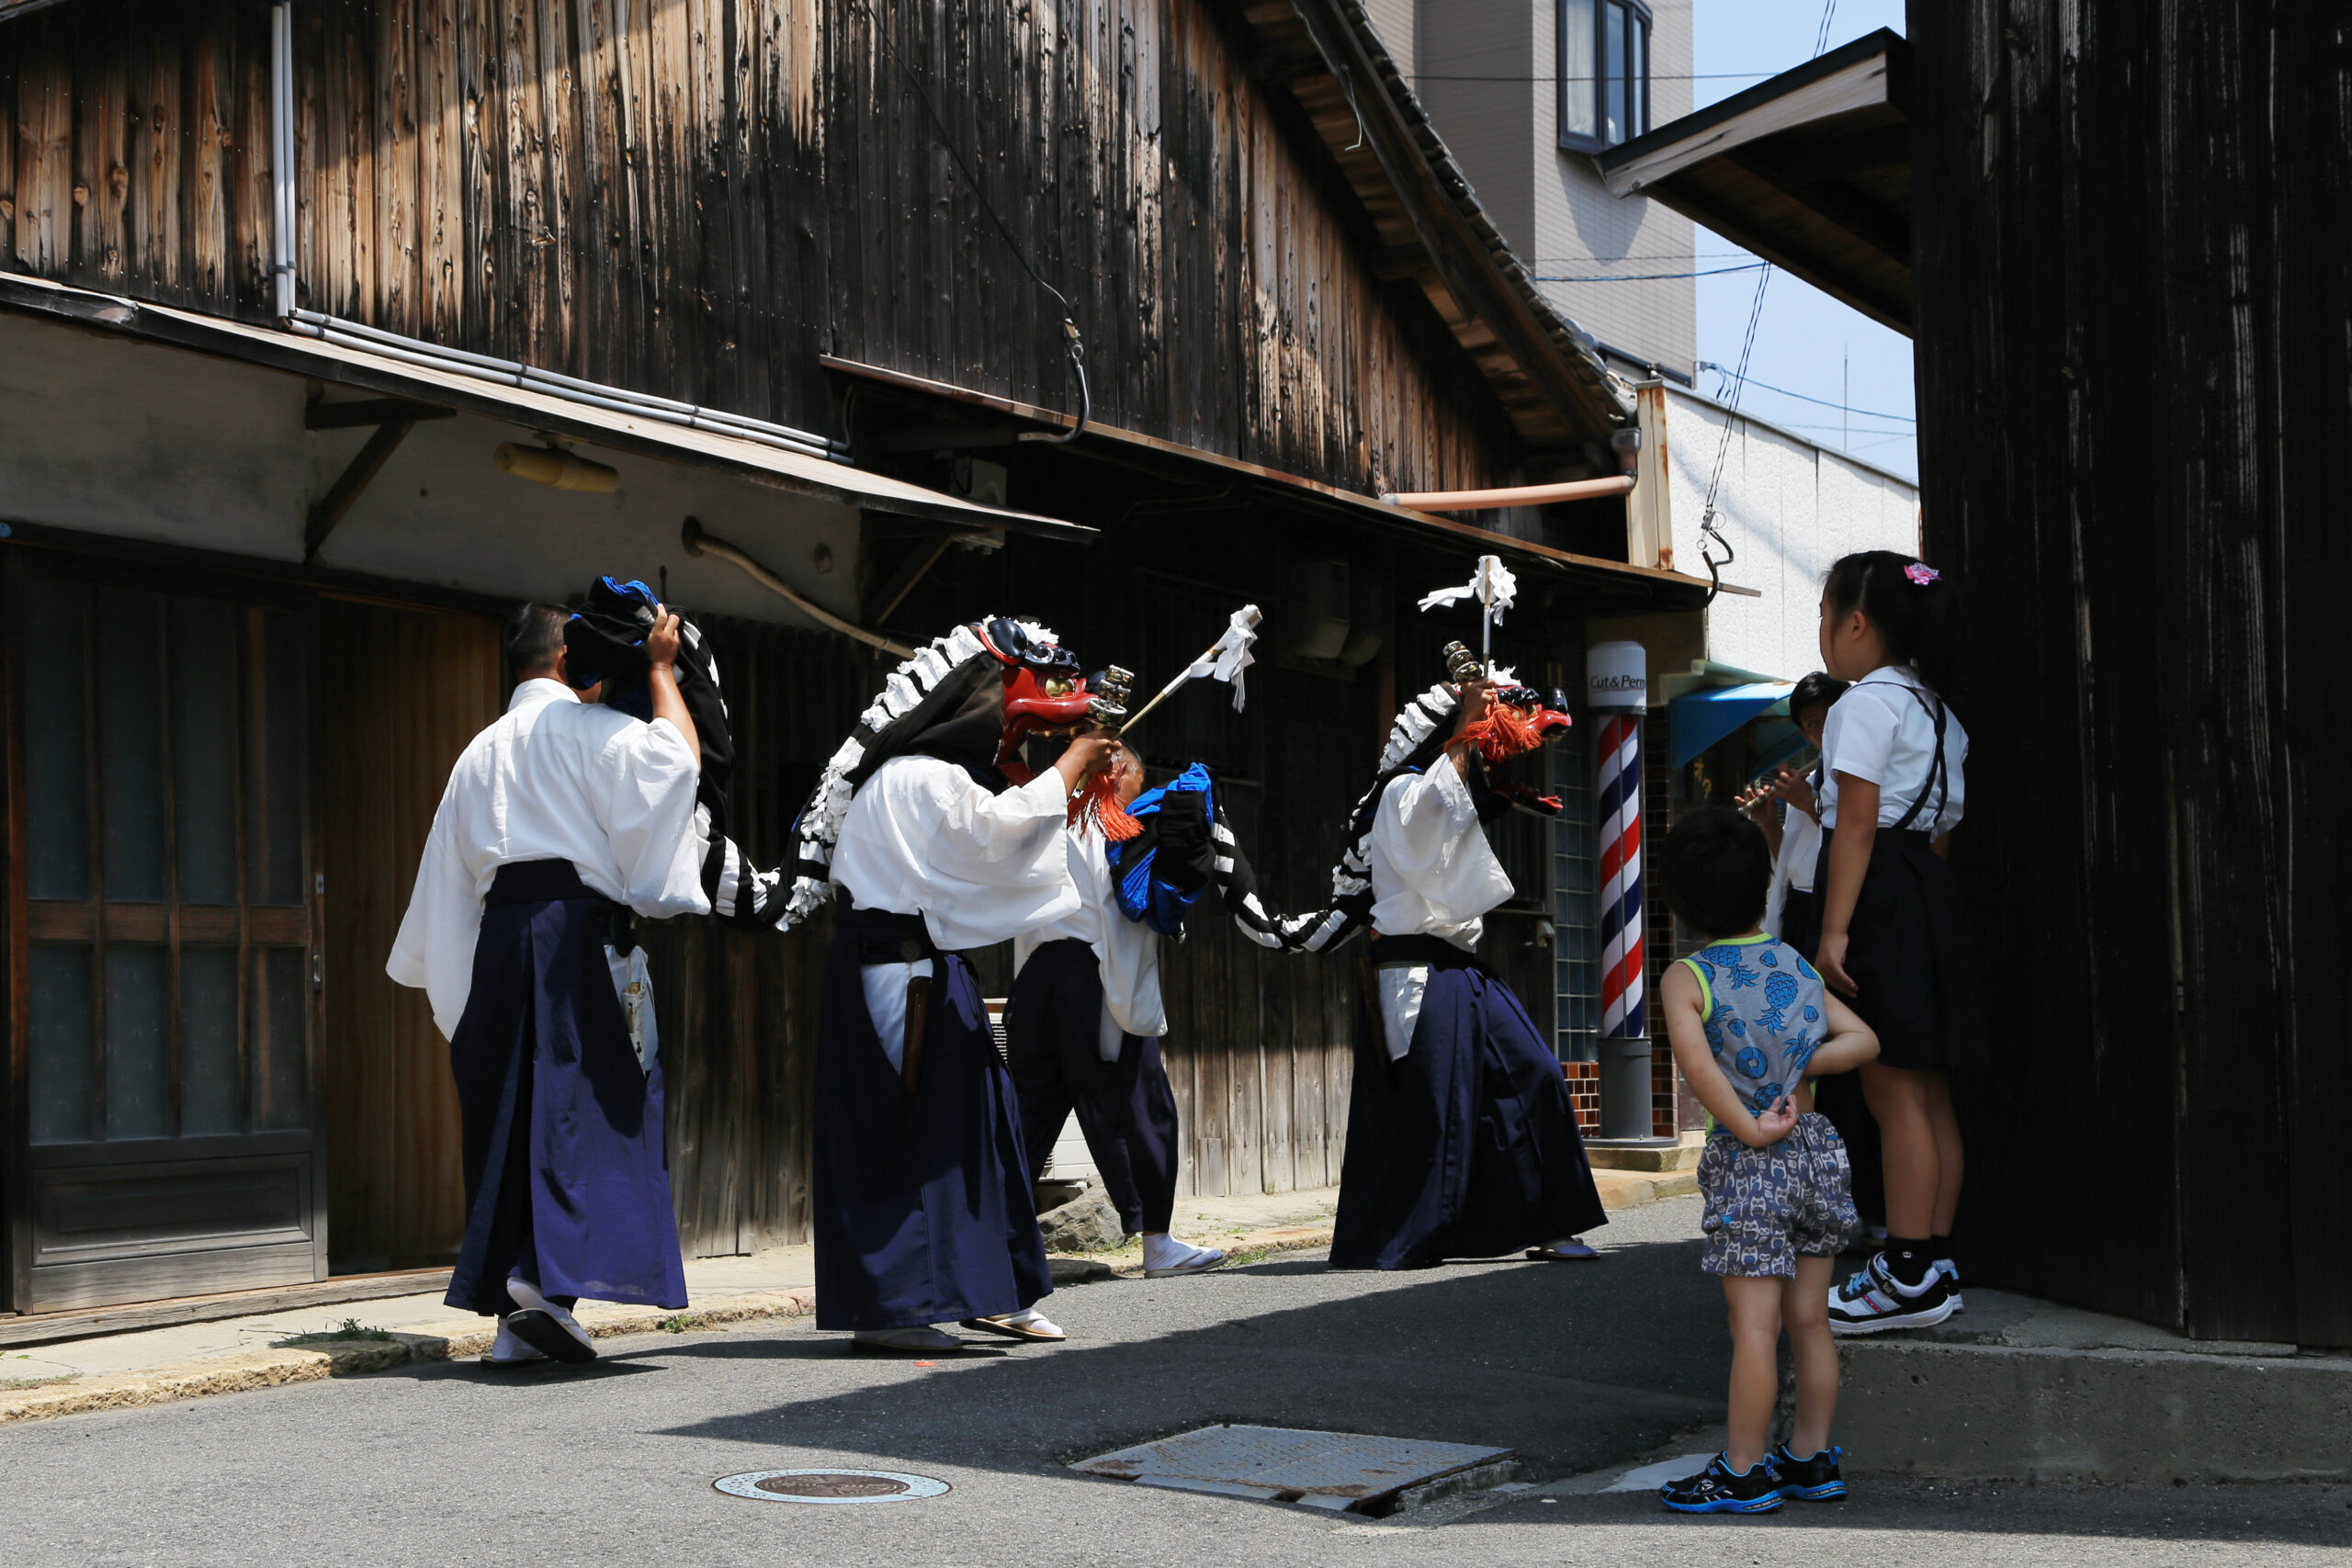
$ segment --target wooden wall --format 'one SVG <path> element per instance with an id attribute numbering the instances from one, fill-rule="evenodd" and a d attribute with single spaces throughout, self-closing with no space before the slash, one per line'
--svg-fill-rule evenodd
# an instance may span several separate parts
<path id="1" fill-rule="evenodd" d="M 2215 1337 L 2352 1345 L 2352 1071 L 2334 981 L 2345 947 L 2346 704 L 2335 670 L 2352 544 L 2342 520 L 2340 461 L 2352 444 L 2352 33 L 2342 16 L 2260 0 L 2078 6 L 2053 0 L 1944 0 L 1913 6 L 1921 472 L 1928 550 L 1964 591 L 1971 673 L 1957 699 L 1973 729 L 1967 821 L 1954 852 L 1984 941 L 1997 1059 L 1967 1095 L 1972 1160 L 1962 1251 L 1972 1276 Z"/>
<path id="2" fill-rule="evenodd" d="M 1102 420 L 1373 492 L 1507 479 L 1515 443 L 1487 387 L 1415 288 L 1378 279 L 1371 224 L 1295 107 L 1252 82 L 1246 34 L 1218 0 L 987 0 L 959 6 L 869 5 L 866 0 L 305 0 L 296 6 L 302 304 L 405 333 L 829 433 L 842 426 L 816 356 L 825 351 L 1056 407 L 1076 404 L 1063 365 L 1059 308 L 1028 277 L 955 164 L 967 160 L 1030 263 L 1074 302 Z M 257 321 L 269 315 L 268 12 L 263 0 L 80 0 L 0 28 L 0 255 L 12 269 Z"/>
<path id="3" fill-rule="evenodd" d="M 450 768 L 469 740 L 505 707 L 497 625 L 482 616 L 329 601 L 323 607 L 318 769 L 326 933 L 319 1138 L 325 1156 L 331 1265 L 337 1273 L 425 1265 L 455 1258 L 465 1222 L 458 1106 L 444 1041 L 423 992 L 394 985 L 383 971 Z"/>

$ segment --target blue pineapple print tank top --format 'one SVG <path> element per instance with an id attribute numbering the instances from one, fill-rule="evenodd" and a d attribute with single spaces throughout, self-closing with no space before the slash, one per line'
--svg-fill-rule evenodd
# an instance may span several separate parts
<path id="1" fill-rule="evenodd" d="M 1825 989 L 1820 975 L 1793 949 L 1769 934 L 1713 943 L 1679 961 L 1699 980 L 1705 1016 L 1703 1032 L 1718 1066 L 1750 1111 L 1759 1116 L 1803 1084 L 1806 1065 L 1826 1034 Z"/>

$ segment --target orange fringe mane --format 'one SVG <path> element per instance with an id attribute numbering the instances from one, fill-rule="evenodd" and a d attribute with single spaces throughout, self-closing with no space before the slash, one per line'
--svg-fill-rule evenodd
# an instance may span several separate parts
<path id="1" fill-rule="evenodd" d="M 1536 749 L 1543 741 L 1533 718 L 1505 704 L 1492 704 L 1486 716 L 1464 727 L 1458 739 L 1475 745 L 1488 762 L 1499 763 L 1513 756 Z"/>
<path id="2" fill-rule="evenodd" d="M 1116 783 L 1107 770 L 1092 775 L 1083 789 L 1070 799 L 1067 824 L 1083 833 L 1089 826 L 1099 828 L 1108 840 L 1120 843 L 1136 837 L 1144 829 L 1141 822 L 1128 813 L 1116 796 Z"/>

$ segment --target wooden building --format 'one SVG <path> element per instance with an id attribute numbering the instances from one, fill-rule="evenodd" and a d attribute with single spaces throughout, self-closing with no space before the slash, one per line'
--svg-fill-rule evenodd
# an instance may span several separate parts
<path id="1" fill-rule="evenodd" d="M 2220 1338 L 2352 1346 L 2352 1045 L 2329 1020 L 2325 976 L 2346 942 L 2348 830 L 2329 790 L 2346 773 L 2347 703 L 2327 671 L 2351 558 L 2333 469 L 2352 441 L 2352 20 L 2252 0 L 2188 6 L 1977 0 L 1912 6 L 1908 40 L 1882 32 L 1614 152 L 1608 168 L 1916 338 L 1926 552 L 1963 591 L 1969 672 L 1955 698 L 1973 734 L 1966 823 L 1953 851 L 1984 941 L 1997 1060 L 1964 1089 L 1970 1158 L 1963 1251 L 1973 1277 Z"/>
<path id="2" fill-rule="evenodd" d="M 1217 764 L 1276 901 L 1312 904 L 1399 689 L 1435 678 L 1437 644 L 1464 628 L 1412 614 L 1414 597 L 1500 550 L 1528 585 L 1504 645 L 1527 673 L 1577 686 L 1584 618 L 1690 607 L 1702 585 L 1626 561 L 1623 499 L 1447 519 L 1381 503 L 1382 492 L 1615 475 L 1632 399 L 1510 258 L 1351 0 L 1076 0 L 1060 6 L 875 6 L 859 0 L 22 0 L 0 7 L 0 536 L 6 612 L 4 1305 L 32 1315 L 444 1262 L 462 1222 L 444 1043 L 381 967 L 449 761 L 505 701 L 494 615 L 517 598 L 574 595 L 600 571 L 654 581 L 713 634 L 738 727 L 741 837 L 772 862 L 807 786 L 904 645 L 990 609 L 1039 615 L 1089 659 L 1161 677 L 1250 599 L 1268 615 L 1246 716 L 1192 694 L 1138 736 L 1155 765 Z M 745 935 L 683 920 L 654 933 L 677 1206 L 690 1252 L 730 1252 L 806 1236 L 809 1042 L 825 931 Z M 1212 931 L 1171 964 L 1172 1059 L 1196 1191 L 1278 1190 L 1337 1179 L 1354 1032 L 1351 958 L 1279 961 Z M 1575 829 L 1528 827 L 1506 845 L 1523 897 L 1490 940 L 1547 1016 L 1557 942 L 1576 938 Z M 793 604 L 688 541 L 690 518 L 787 581 Z M 603 483 L 559 490 L 501 470 L 537 464 Z"/>

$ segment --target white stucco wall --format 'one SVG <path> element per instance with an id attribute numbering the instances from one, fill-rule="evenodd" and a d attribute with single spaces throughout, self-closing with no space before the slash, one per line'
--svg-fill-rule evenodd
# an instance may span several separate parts
<path id="1" fill-rule="evenodd" d="M 1712 472 L 1726 425 L 1731 429 L 1716 500 L 1716 525 L 1736 554 L 1723 574 L 1725 582 L 1761 591 L 1760 599 L 1724 593 L 1706 610 L 1709 660 L 1789 680 L 1817 668 L 1817 609 L 1821 581 L 1833 561 L 1850 551 L 1884 548 L 1916 554 L 1920 537 L 1917 488 L 1901 479 L 1669 387 L 1668 409 L 1673 540 L 1678 569 L 1702 577 L 1701 526 Z"/>

